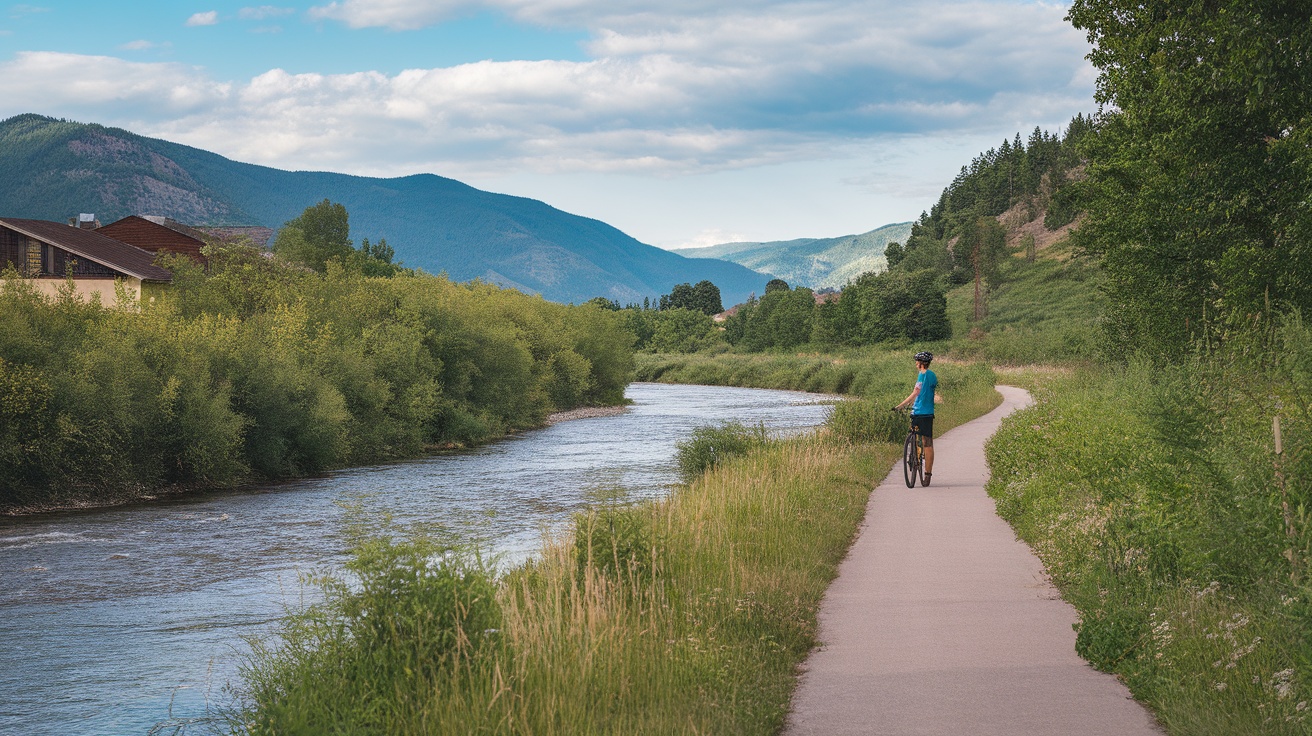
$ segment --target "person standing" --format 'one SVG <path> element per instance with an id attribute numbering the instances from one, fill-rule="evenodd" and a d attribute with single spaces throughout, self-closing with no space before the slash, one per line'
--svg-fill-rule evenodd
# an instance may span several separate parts
<path id="1" fill-rule="evenodd" d="M 934 402 L 937 383 L 937 376 L 929 367 L 934 355 L 927 351 L 920 351 L 914 357 L 918 372 L 917 381 L 911 394 L 894 408 L 901 410 L 910 405 L 912 409 L 911 418 L 911 427 L 923 438 L 925 450 L 922 486 L 930 485 L 934 460 L 933 437 Z"/>

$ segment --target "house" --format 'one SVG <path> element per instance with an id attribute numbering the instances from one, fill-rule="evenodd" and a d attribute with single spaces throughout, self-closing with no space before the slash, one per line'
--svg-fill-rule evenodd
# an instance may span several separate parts
<path id="1" fill-rule="evenodd" d="M 77 294 L 85 298 L 98 294 L 102 303 L 111 306 L 117 303 L 116 284 L 122 283 L 135 301 L 140 299 L 143 285 L 171 283 L 172 273 L 153 264 L 156 254 L 104 235 L 93 229 L 94 217 L 72 226 L 50 221 L 0 217 L 0 270 L 11 267 L 34 284 L 39 291 L 53 296 L 71 278 Z"/>
<path id="2" fill-rule="evenodd" d="M 206 261 L 200 250 L 208 243 L 206 234 L 167 217 L 131 215 L 99 228 L 95 231 L 103 235 L 153 253 L 172 253 L 186 255 L 201 263 Z"/>

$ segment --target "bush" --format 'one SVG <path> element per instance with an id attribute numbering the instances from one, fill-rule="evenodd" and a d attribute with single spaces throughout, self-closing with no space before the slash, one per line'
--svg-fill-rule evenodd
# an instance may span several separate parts
<path id="1" fill-rule="evenodd" d="M 835 406 L 826 423 L 829 430 L 836 436 L 855 443 L 886 442 L 901 443 L 907 433 L 908 421 L 905 414 L 890 411 L 890 407 L 898 403 L 903 397 L 894 398 L 890 396 L 882 400 L 851 400 L 840 403 Z"/>
<path id="2" fill-rule="evenodd" d="M 253 641 L 253 654 L 242 673 L 247 687 L 241 695 L 256 716 L 245 728 L 250 734 L 395 733 L 394 724 L 408 716 L 416 704 L 407 700 L 413 693 L 453 698 L 470 679 L 485 677 L 500 642 L 501 613 L 492 572 L 475 557 L 443 549 L 422 538 L 397 543 L 376 536 L 355 547 L 347 566 L 352 579 L 324 576 L 315 579 L 323 594 L 323 601 L 287 617 L 278 641 Z"/>
<path id="3" fill-rule="evenodd" d="M 677 459 L 680 470 L 686 480 L 694 479 L 728 458 L 746 454 L 753 449 L 764 445 L 768 438 L 763 423 L 751 428 L 738 422 L 730 422 L 719 426 L 706 426 L 695 429 L 689 440 L 678 443 Z"/>

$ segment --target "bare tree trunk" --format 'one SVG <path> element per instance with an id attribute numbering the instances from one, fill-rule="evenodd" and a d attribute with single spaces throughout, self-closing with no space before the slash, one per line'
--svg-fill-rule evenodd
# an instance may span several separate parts
<path id="1" fill-rule="evenodd" d="M 984 318 L 984 311 L 983 294 L 981 288 L 980 245 L 978 242 L 974 246 L 972 254 L 974 263 L 974 321 L 978 323 Z"/>

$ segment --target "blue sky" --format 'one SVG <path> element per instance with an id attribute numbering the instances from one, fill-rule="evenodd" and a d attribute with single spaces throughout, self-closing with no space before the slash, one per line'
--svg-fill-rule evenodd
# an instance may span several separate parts
<path id="1" fill-rule="evenodd" d="M 49 2 L 0 6 L 0 117 L 30 112 L 106 124 L 211 150 L 234 159 L 289 169 L 324 170 L 375 176 L 436 172 L 486 189 L 533 197 L 569 211 L 605 220 L 646 242 L 666 247 L 726 241 L 837 236 L 917 217 L 972 155 L 1037 125 L 1054 130 L 1076 113 L 1092 109 L 1093 80 L 1084 37 L 1064 22 L 1065 6 L 1018 0 L 899 2 L 883 0 L 726 0 L 711 4 L 686 0 L 344 0 L 304 4 L 175 2 Z"/>

